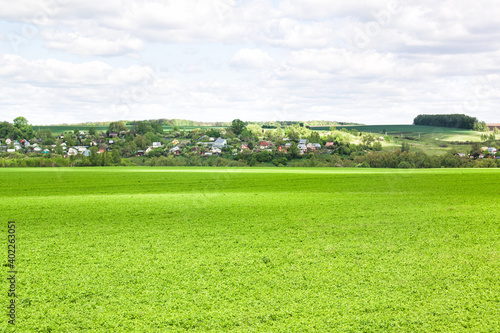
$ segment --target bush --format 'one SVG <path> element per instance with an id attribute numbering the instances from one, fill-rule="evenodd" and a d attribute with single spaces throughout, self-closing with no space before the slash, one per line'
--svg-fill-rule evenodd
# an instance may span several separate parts
<path id="1" fill-rule="evenodd" d="M 399 163 L 398 168 L 403 169 L 408 169 L 412 168 L 412 166 L 409 162 L 405 161 L 403 161 Z"/>
<path id="2" fill-rule="evenodd" d="M 376 142 L 374 143 L 373 144 L 373 150 L 376 151 L 382 151 L 382 144 L 380 142 Z"/>

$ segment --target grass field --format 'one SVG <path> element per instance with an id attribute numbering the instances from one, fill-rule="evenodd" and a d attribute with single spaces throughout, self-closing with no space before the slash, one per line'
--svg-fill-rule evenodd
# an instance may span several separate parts
<path id="1" fill-rule="evenodd" d="M 33 128 L 36 133 L 40 129 L 50 129 L 53 135 L 59 135 L 66 132 L 72 132 L 76 129 L 83 131 L 88 132 L 88 129 L 92 126 L 84 126 L 78 125 L 74 126 L 68 125 L 58 125 L 48 126 L 34 125 Z M 224 126 L 178 126 L 182 130 L 186 130 L 186 131 L 199 128 L 205 129 L 216 128 L 216 129 L 220 128 L 224 128 Z M 108 126 L 94 126 L 97 131 L 107 132 Z M 174 126 L 162 126 L 164 131 L 170 131 Z M 125 126 L 129 129 L 133 126 L 130 125 Z"/>
<path id="2" fill-rule="evenodd" d="M 94 168 L 0 169 L 0 182 L 4 236 L 8 220 L 16 220 L 17 312 L 17 332 L 163 332 L 167 331 L 312 332 L 496 332 L 500 326 L 500 171 L 488 169 L 391 170 L 327 169 L 272 169 L 148 168 Z M 6 310 L 8 281 L 2 277 L 1 304 Z M 0 327 L 8 327 L 5 314 Z"/>
<path id="3" fill-rule="evenodd" d="M 474 131 L 453 128 L 441 127 L 430 126 L 410 125 L 339 125 L 335 128 L 340 129 L 345 128 L 349 130 L 355 129 L 362 132 L 383 133 L 387 132 L 390 135 L 394 135 L 412 133 L 416 133 L 427 134 L 431 133 L 438 134 L 466 134 Z M 314 126 L 310 129 L 319 130 L 329 130 L 329 126 L 320 126 L 314 127 Z"/>
<path id="4" fill-rule="evenodd" d="M 440 155 L 445 154 L 454 148 L 458 152 L 469 153 L 473 142 L 482 142 L 481 133 L 475 131 L 451 128 L 430 126 L 408 125 L 353 125 L 351 126 L 337 126 L 338 131 L 343 128 L 350 130 L 355 129 L 361 132 L 379 134 L 386 133 L 394 139 L 392 141 L 383 143 L 383 149 L 386 151 L 400 149 L 403 141 L 407 142 L 412 146 L 411 151 L 421 151 L 430 155 Z M 311 129 L 318 130 L 329 130 L 329 127 L 311 127 Z M 361 140 L 355 140 L 350 142 L 359 144 Z"/>

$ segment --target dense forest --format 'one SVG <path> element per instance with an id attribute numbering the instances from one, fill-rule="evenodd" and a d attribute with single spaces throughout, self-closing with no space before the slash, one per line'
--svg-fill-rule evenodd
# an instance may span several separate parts
<path id="1" fill-rule="evenodd" d="M 466 129 L 481 131 L 485 131 L 487 126 L 485 122 L 479 122 L 477 118 L 469 116 L 462 114 L 443 114 L 433 115 L 421 114 L 416 117 L 413 122 L 414 125 L 435 126 L 440 127 L 444 127 Z"/>

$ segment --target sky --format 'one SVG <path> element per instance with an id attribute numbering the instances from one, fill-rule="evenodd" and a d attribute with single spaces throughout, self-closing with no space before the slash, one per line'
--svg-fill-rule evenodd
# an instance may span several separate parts
<path id="1" fill-rule="evenodd" d="M 324 120 L 378 124 L 410 124 L 417 114 L 465 113 L 483 121 L 499 123 L 500 77 L 500 8 L 494 0 L 388 0 L 157 0 L 43 0 L 0 0 L 0 121 L 11 121 L 18 116 L 24 116 L 32 124 L 40 125 L 103 121 L 156 119 L 160 118 L 205 121 L 230 121 L 237 118 L 247 121 Z"/>

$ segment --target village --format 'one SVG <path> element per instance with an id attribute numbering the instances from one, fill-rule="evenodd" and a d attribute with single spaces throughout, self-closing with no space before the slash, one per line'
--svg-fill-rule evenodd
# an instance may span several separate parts
<path id="1" fill-rule="evenodd" d="M 263 128 L 257 125 L 246 124 L 240 120 L 235 120 L 232 126 L 221 128 L 194 128 L 189 130 L 174 128 L 165 131 L 162 127 L 147 121 L 138 122 L 129 128 L 119 122 L 110 123 L 106 131 L 97 131 L 91 127 L 86 130 L 75 129 L 55 135 L 48 129 L 41 129 L 32 133 L 30 139 L 0 138 L 0 154 L 3 159 L 44 157 L 70 160 L 62 165 L 72 166 L 111 165 L 203 165 L 213 165 L 211 158 L 223 158 L 215 165 L 230 165 L 247 166 L 263 165 L 286 166 L 296 160 L 295 166 L 334 166 L 395 167 L 454 167 L 484 165 L 494 167 L 495 163 L 471 164 L 462 161 L 500 160 L 495 134 L 483 135 L 484 142 L 492 145 L 482 145 L 478 142 L 472 143 L 472 147 L 458 151 L 451 150 L 447 155 L 453 155 L 454 161 L 436 160 L 435 156 L 426 156 L 427 162 L 422 162 L 422 153 L 414 150 L 409 142 L 419 143 L 420 134 L 416 137 L 405 136 L 393 137 L 386 134 L 366 133 L 344 128 L 338 130 L 333 126 L 325 130 L 312 130 L 304 126 L 294 125 L 283 128 Z M 388 158 L 388 154 L 399 154 L 396 159 Z M 313 159 L 314 162 L 301 162 L 302 159 Z"/>

